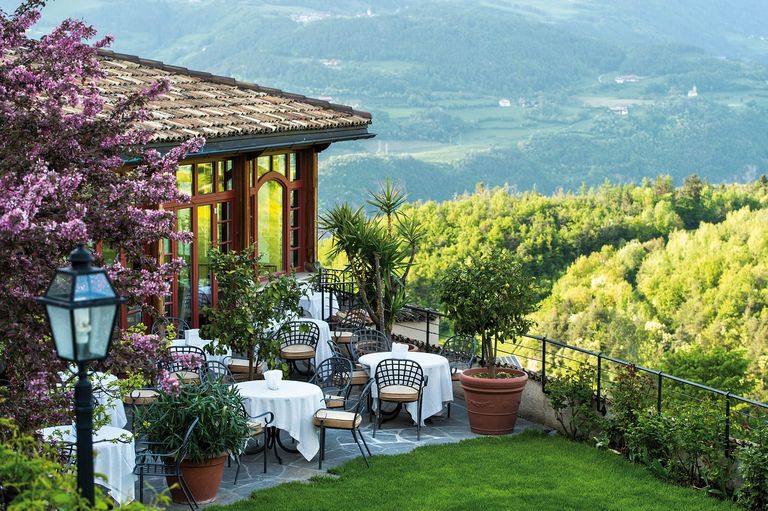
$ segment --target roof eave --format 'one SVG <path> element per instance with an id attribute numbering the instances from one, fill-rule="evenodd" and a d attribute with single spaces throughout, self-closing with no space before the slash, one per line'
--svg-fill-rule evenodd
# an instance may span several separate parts
<path id="1" fill-rule="evenodd" d="M 209 139 L 200 151 L 192 156 L 196 157 L 219 154 L 235 154 L 268 150 L 278 148 L 284 148 L 288 149 L 346 141 L 369 139 L 375 137 L 375 133 L 369 133 L 366 126 L 318 131 L 290 132 L 281 132 L 267 135 L 263 134 L 232 137 L 226 137 Z M 179 145 L 179 142 L 163 142 L 146 146 L 164 152 Z"/>

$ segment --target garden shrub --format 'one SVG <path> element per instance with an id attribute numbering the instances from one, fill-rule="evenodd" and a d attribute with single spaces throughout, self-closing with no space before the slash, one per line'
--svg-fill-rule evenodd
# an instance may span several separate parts
<path id="1" fill-rule="evenodd" d="M 593 386 L 596 380 L 596 370 L 585 364 L 566 376 L 548 379 L 546 390 L 557 419 L 561 425 L 565 434 L 574 440 L 584 440 L 600 426 L 601 419 L 595 408 Z"/>
<path id="2" fill-rule="evenodd" d="M 0 511 L 99 511 L 115 508 L 116 504 L 103 494 L 99 487 L 95 488 L 95 501 L 92 505 L 78 493 L 74 467 L 62 465 L 60 461 L 60 453 L 54 447 L 41 443 L 30 435 L 22 434 L 14 422 L 8 419 L 0 419 Z M 133 502 L 120 507 L 126 511 L 146 511 L 157 509 L 137 502 Z"/>
<path id="3" fill-rule="evenodd" d="M 627 446 L 626 433 L 629 428 L 636 424 L 640 415 L 652 409 L 654 405 L 655 385 L 651 378 L 640 371 L 633 365 L 621 367 L 609 390 L 610 394 L 610 415 L 606 421 L 606 433 L 610 440 L 610 445 L 623 453 L 627 454 Z"/>
<path id="4" fill-rule="evenodd" d="M 738 502 L 748 509 L 756 511 L 768 509 L 768 423 L 764 423 L 753 430 L 748 444 L 740 447 L 737 452 L 737 459 L 739 463 L 739 473 L 743 483 L 737 492 Z"/>

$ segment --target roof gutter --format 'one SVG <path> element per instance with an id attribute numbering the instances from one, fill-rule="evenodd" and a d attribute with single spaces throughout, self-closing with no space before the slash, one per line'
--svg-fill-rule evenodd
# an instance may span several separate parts
<path id="1" fill-rule="evenodd" d="M 208 141 L 199 152 L 194 154 L 195 157 L 210 155 L 227 154 L 236 154 L 262 151 L 277 148 L 293 148 L 347 141 L 374 138 L 376 134 L 367 132 L 367 127 L 352 128 L 311 132 L 282 132 L 266 135 L 262 134 L 237 137 L 218 138 Z M 171 143 L 150 144 L 146 146 L 164 153 L 180 144 L 177 142 Z M 135 163 L 135 161 L 129 161 L 125 163 Z"/>

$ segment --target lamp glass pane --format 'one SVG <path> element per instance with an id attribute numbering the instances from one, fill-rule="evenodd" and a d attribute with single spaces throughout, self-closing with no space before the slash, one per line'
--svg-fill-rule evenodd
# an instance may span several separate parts
<path id="1" fill-rule="evenodd" d="M 56 348 L 59 358 L 67 360 L 75 360 L 74 355 L 74 345 L 69 310 L 51 305 L 45 305 L 49 318 Z"/>
<path id="2" fill-rule="evenodd" d="M 76 279 L 75 288 L 74 301 L 78 301 L 109 298 L 114 297 L 115 293 L 110 285 L 105 272 L 98 272 L 84 275 L 78 275 Z"/>
<path id="3" fill-rule="evenodd" d="M 112 329 L 118 306 L 114 305 L 104 305 L 106 306 L 93 307 L 75 310 L 75 332 L 78 355 L 78 360 L 87 360 L 100 359 L 105 357 L 112 333 Z"/>
<path id="4" fill-rule="evenodd" d="M 73 279 L 73 275 L 68 273 L 57 272 L 46 294 L 46 297 L 64 300 L 69 300 Z"/>

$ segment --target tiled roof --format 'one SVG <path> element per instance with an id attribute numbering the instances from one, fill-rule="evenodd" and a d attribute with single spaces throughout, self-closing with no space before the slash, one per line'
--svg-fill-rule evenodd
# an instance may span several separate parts
<path id="1" fill-rule="evenodd" d="M 157 143 L 181 141 L 194 136 L 202 136 L 209 140 L 230 137 L 303 131 L 318 132 L 330 129 L 366 127 L 372 121 L 369 113 L 332 103 L 211 74 L 193 71 L 134 56 L 100 51 L 102 68 L 108 76 L 98 85 L 108 102 L 112 99 L 148 86 L 162 79 L 168 79 L 171 85 L 170 91 L 148 105 L 150 117 L 144 124 L 155 132 L 152 141 Z"/>

